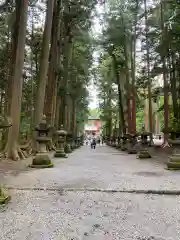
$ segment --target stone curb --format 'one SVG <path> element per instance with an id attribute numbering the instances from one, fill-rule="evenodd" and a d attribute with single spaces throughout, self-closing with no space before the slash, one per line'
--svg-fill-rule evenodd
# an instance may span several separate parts
<path id="1" fill-rule="evenodd" d="M 180 190 L 150 190 L 152 189 L 147 190 L 143 190 L 139 189 L 140 190 L 130 189 L 119 190 L 111 189 L 105 189 L 87 188 L 50 188 L 42 187 L 24 188 L 20 188 L 16 187 L 6 186 L 6 189 L 10 190 L 29 191 L 50 191 L 65 192 L 94 192 L 111 193 L 128 193 L 141 194 L 145 194 L 162 195 L 180 195 Z"/>

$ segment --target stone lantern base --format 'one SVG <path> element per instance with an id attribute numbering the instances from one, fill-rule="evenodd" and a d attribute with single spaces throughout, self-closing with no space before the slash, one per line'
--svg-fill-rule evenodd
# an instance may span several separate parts
<path id="1" fill-rule="evenodd" d="M 143 149 L 145 150 L 140 150 L 140 152 L 138 154 L 138 158 L 141 159 L 146 159 L 151 158 L 151 156 L 147 149 Z"/>
<path id="2" fill-rule="evenodd" d="M 51 161 L 50 157 L 46 154 L 42 153 L 38 153 L 33 159 L 33 161 L 31 165 L 29 165 L 29 167 L 34 168 L 52 168 L 54 166 Z"/>
<path id="3" fill-rule="evenodd" d="M 173 155 L 169 157 L 169 161 L 167 163 L 167 168 L 165 169 L 170 170 L 180 170 L 180 154 L 176 153 L 177 154 L 173 154 Z"/>
<path id="4" fill-rule="evenodd" d="M 126 151 L 127 149 L 127 148 L 126 144 L 122 144 L 120 149 L 122 150 L 120 151 Z"/>
<path id="5" fill-rule="evenodd" d="M 120 149 L 121 147 L 121 146 L 118 142 L 116 145 L 116 149 Z"/>
<path id="6" fill-rule="evenodd" d="M 4 188 L 0 187 L 0 205 L 6 205 L 9 201 L 11 198 L 8 194 L 8 193 Z"/>
<path id="7" fill-rule="evenodd" d="M 127 150 L 128 154 L 137 154 L 137 149 L 136 151 L 135 144 L 133 147 L 132 143 L 128 142 L 127 143 Z"/>
<path id="8" fill-rule="evenodd" d="M 64 149 L 65 153 L 68 153 L 66 154 L 71 153 L 72 153 L 71 145 L 68 143 L 66 145 L 65 143 L 65 148 Z"/>
<path id="9" fill-rule="evenodd" d="M 71 145 L 71 149 L 73 152 L 76 148 L 76 145 L 74 141 L 73 141 Z"/>
<path id="10" fill-rule="evenodd" d="M 55 158 L 67 158 L 67 156 L 63 148 L 59 149 L 57 149 L 54 155 Z"/>
<path id="11" fill-rule="evenodd" d="M 132 147 L 128 149 L 128 154 L 137 154 L 137 150 L 133 147 Z"/>

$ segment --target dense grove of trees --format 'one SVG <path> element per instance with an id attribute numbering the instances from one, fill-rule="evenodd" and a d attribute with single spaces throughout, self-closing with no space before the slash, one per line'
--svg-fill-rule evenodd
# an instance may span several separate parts
<path id="1" fill-rule="evenodd" d="M 166 134 L 171 130 L 180 131 L 180 45 L 179 41 L 180 25 L 180 4 L 175 0 L 168 1 L 164 0 L 109 0 L 105 1 L 91 0 L 50 0 L 46 1 L 34 0 L 0 0 L 0 114 L 12 117 L 13 126 L 1 136 L 3 140 L 2 150 L 8 158 L 16 160 L 27 155 L 25 146 L 20 145 L 26 142 L 28 149 L 32 141 L 34 128 L 41 120 L 44 113 L 47 117 L 47 121 L 53 128 L 58 129 L 62 123 L 67 131 L 71 131 L 74 137 L 83 129 L 83 124 L 88 115 L 88 86 L 94 77 L 99 96 L 101 117 L 104 123 L 104 134 L 111 136 L 116 129 L 116 134 L 121 135 L 127 132 L 134 133 L 144 128 L 144 118 L 137 122 L 140 112 L 144 114 L 144 103 L 148 98 L 149 131 L 154 132 L 155 124 L 154 115 L 159 114 L 163 120 L 162 129 Z M 92 20 L 95 15 L 98 6 L 103 9 L 102 30 L 98 37 L 93 38 L 92 29 Z M 93 65 L 93 51 L 99 54 L 98 64 Z M 158 109 L 154 112 L 153 105 L 161 100 Z M 157 85 L 157 79 L 162 78 L 163 82 L 162 86 Z"/>
<path id="2" fill-rule="evenodd" d="M 97 41 L 100 45 L 99 51 L 101 54 L 96 72 L 98 78 L 97 85 L 99 90 L 99 94 L 101 111 L 101 117 L 104 122 L 104 130 L 107 135 L 113 135 L 113 128 L 120 134 L 127 132 L 132 133 L 144 130 L 144 119 L 142 116 L 140 122 L 137 120 L 141 114 L 145 115 L 144 110 L 145 99 L 148 99 L 149 124 L 149 131 L 154 132 L 155 125 L 154 116 L 158 114 L 161 121 L 161 130 L 167 133 L 171 131 L 180 132 L 180 67 L 179 36 L 180 30 L 179 26 L 180 20 L 180 6 L 179 1 L 154 0 L 150 1 L 144 0 L 116 0 L 108 0 L 105 4 L 103 16 L 103 32 L 99 36 Z M 153 104 L 159 102 L 156 110 L 153 109 Z M 157 84 L 162 77 L 162 85 Z"/>
<path id="3" fill-rule="evenodd" d="M 0 114 L 11 116 L 13 125 L 3 136 L 4 141 L 3 150 L 7 157 L 14 160 L 27 156 L 24 145 L 21 147 L 25 140 L 30 144 L 32 140 L 34 128 L 41 120 L 44 113 L 47 118 L 47 122 L 53 127 L 58 128 L 63 124 L 66 130 L 72 132 L 74 137 L 81 130 L 88 113 L 88 92 L 87 87 L 91 77 L 92 56 L 93 50 L 91 31 L 91 24 L 97 1 L 93 0 L 88 1 L 80 0 L 73 0 L 69 1 L 61 0 L 50 0 L 46 1 L 34 0 L 19 0 L 17 1 L 9 0 L 0 1 L 0 77 Z"/>

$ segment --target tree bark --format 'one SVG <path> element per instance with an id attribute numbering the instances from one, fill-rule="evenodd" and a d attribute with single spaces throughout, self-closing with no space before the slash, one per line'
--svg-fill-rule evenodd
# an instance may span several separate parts
<path id="1" fill-rule="evenodd" d="M 163 65 L 163 73 L 164 91 L 164 142 L 165 146 L 169 146 L 168 141 L 168 129 L 169 111 L 169 98 L 168 93 L 169 95 L 168 85 L 166 69 L 166 63 L 165 52 L 167 47 L 167 45 L 164 52 L 164 48 L 162 54 L 161 52 L 161 57 Z M 162 44 L 164 41 L 166 36 L 166 32 L 167 30 L 164 26 L 163 4 L 161 0 L 160 6 L 161 8 L 161 21 L 162 39 Z"/>
<path id="2" fill-rule="evenodd" d="M 19 19 L 17 41 L 16 55 L 15 62 L 13 69 L 13 82 L 12 80 L 13 86 L 12 99 L 10 111 L 10 115 L 12 119 L 13 123 L 13 124 L 9 131 L 8 135 L 7 148 L 6 147 L 7 153 L 7 157 L 17 161 L 20 157 L 18 153 L 18 143 L 17 145 L 19 135 L 20 119 L 21 106 L 22 90 L 23 80 L 22 76 L 24 63 L 24 52 L 25 48 L 26 32 L 27 23 L 28 5 L 28 0 L 20 0 L 17 4 L 17 8 L 19 9 L 19 16 L 17 16 Z"/>
<path id="3" fill-rule="evenodd" d="M 72 114 L 71 118 L 72 120 L 71 125 L 71 129 L 73 136 L 75 136 L 76 130 L 76 100 L 74 99 L 72 99 L 72 113 L 70 114 Z"/>
<path id="4" fill-rule="evenodd" d="M 120 121 L 121 119 L 120 123 L 122 127 L 122 131 L 124 135 L 126 133 L 126 129 L 124 115 L 124 111 L 122 103 L 122 95 L 121 90 L 122 92 L 119 76 L 118 67 L 115 55 L 113 54 L 112 54 L 114 69 L 115 73 L 116 81 L 118 88 L 118 103 L 119 109 Z"/>
<path id="5" fill-rule="evenodd" d="M 50 61 L 48 71 L 48 79 L 46 89 L 45 99 L 44 110 L 44 114 L 45 114 L 47 118 L 47 122 L 51 125 L 53 125 L 54 119 L 53 120 L 54 112 L 54 107 L 55 109 L 54 103 L 56 94 L 57 82 L 57 77 L 58 63 L 59 57 L 60 59 L 59 52 L 58 37 L 60 30 L 60 16 L 61 0 L 57 0 L 57 5 L 55 0 L 54 7 L 54 11 L 52 23 L 52 30 L 50 56 Z"/>
<path id="6" fill-rule="evenodd" d="M 16 6 L 15 12 L 11 13 L 16 15 L 15 20 L 13 24 L 12 23 L 11 36 L 11 43 L 9 51 L 11 55 L 8 57 L 10 57 L 9 66 L 9 73 L 8 82 L 6 90 L 7 107 L 6 110 L 7 115 L 10 115 L 11 107 L 12 98 L 13 84 L 13 73 L 15 65 L 16 59 L 16 55 L 18 40 L 18 35 L 20 19 L 20 9 L 19 4 L 20 4 L 19 2 Z"/>
<path id="7" fill-rule="evenodd" d="M 42 48 L 41 52 L 40 65 L 37 88 L 35 106 L 34 123 L 35 125 L 39 124 L 43 114 L 44 101 L 45 97 L 45 93 L 47 76 L 48 65 L 51 36 L 52 21 L 53 15 L 54 0 L 48 0 L 47 3 L 47 8 L 45 24 L 43 36 Z"/>
<path id="8" fill-rule="evenodd" d="M 132 127 L 132 133 L 135 134 L 136 132 L 136 78 L 135 80 L 136 76 L 136 39 L 137 23 L 137 19 L 139 4 L 139 0 L 136 0 L 136 10 L 134 22 L 134 34 L 132 38 L 132 43 L 131 60 L 131 68 L 132 86 L 131 90 L 132 94 Z"/>
<path id="9" fill-rule="evenodd" d="M 64 106 L 63 121 L 63 125 L 66 130 L 67 125 L 66 118 L 67 118 L 68 104 L 68 97 L 67 93 L 68 89 L 68 80 L 69 72 L 68 74 L 69 66 L 69 60 L 70 54 L 72 43 L 71 44 L 71 39 L 67 32 L 66 38 L 65 36 L 64 49 L 63 66 L 63 83 L 62 83 L 64 90 L 64 95 L 63 100 Z"/>
<path id="10" fill-rule="evenodd" d="M 145 27 L 146 43 L 146 48 L 147 64 L 147 69 L 148 85 L 148 91 L 149 107 L 149 131 L 152 132 L 153 132 L 153 125 L 152 108 L 152 98 L 151 87 L 150 70 L 150 57 L 148 38 L 148 24 L 147 20 L 148 22 L 147 11 L 147 3 L 146 1 L 148 0 L 144 0 L 145 16 Z"/>
<path id="11" fill-rule="evenodd" d="M 172 101 L 173 109 L 174 117 L 176 120 L 177 122 L 180 118 L 179 117 L 180 114 L 178 112 L 178 108 L 177 93 L 176 88 L 177 90 L 177 83 L 176 74 L 176 70 L 174 58 L 174 54 L 172 52 L 169 57 L 170 59 L 169 58 L 170 64 L 170 68 L 171 74 L 170 72 L 171 78 L 170 76 L 171 88 Z M 171 64 L 172 66 L 172 72 L 171 69 Z"/>
<path id="12" fill-rule="evenodd" d="M 127 127 L 128 133 L 131 133 L 132 123 L 131 108 L 130 104 L 131 100 L 131 94 L 130 85 L 130 81 L 129 64 L 129 48 L 128 50 L 129 44 L 129 39 L 127 38 L 126 31 L 126 27 L 125 25 L 123 15 L 121 18 L 123 27 L 124 41 L 124 49 L 125 63 L 126 79 L 125 89 L 126 91 L 125 97 L 126 97 L 127 116 Z"/>

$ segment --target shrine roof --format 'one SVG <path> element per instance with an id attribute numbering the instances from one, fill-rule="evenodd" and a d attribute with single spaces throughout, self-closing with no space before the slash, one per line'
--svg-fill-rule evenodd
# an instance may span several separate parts
<path id="1" fill-rule="evenodd" d="M 101 119 L 97 116 L 90 116 L 89 115 L 88 120 L 99 120 Z"/>

